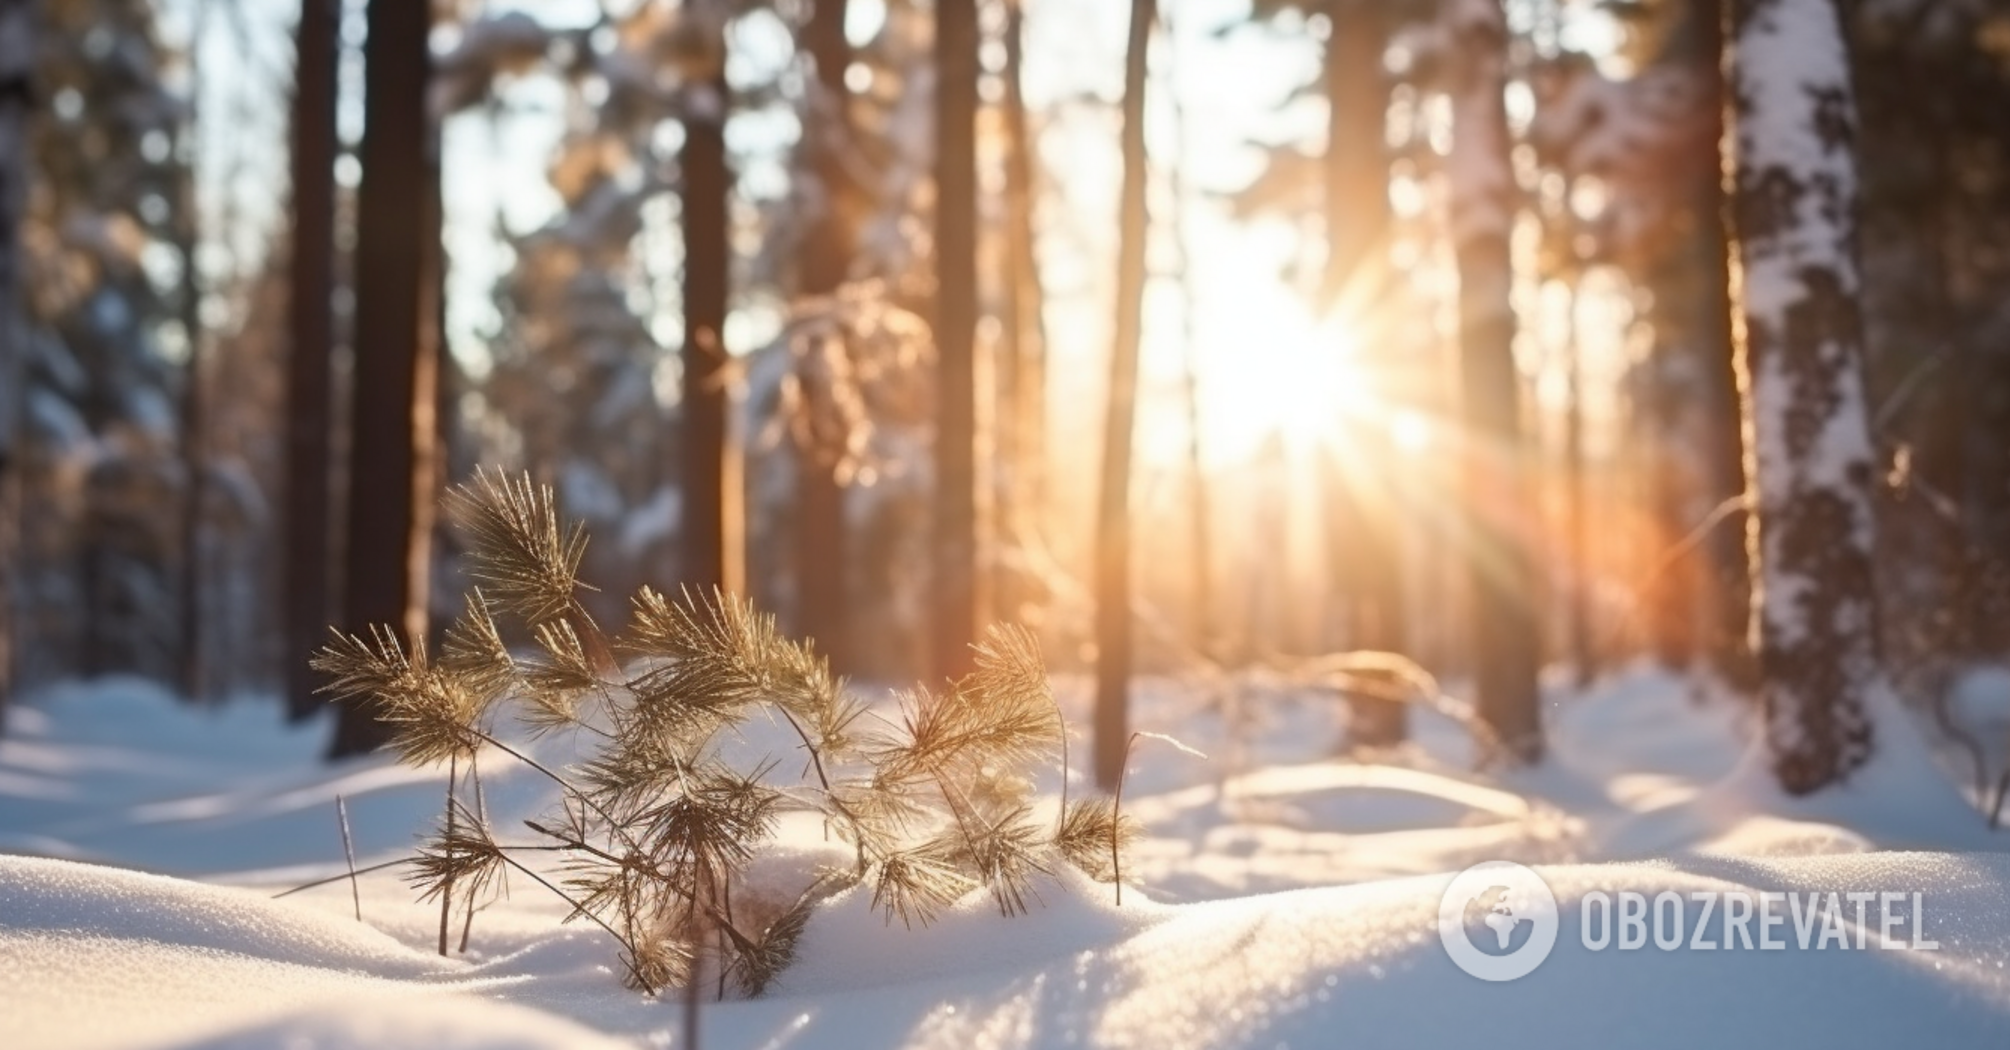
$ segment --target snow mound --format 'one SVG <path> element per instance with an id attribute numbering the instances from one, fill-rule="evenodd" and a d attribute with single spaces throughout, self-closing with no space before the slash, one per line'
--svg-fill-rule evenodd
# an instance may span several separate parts
<path id="1" fill-rule="evenodd" d="M 1538 868 L 1560 901 L 1561 932 L 1550 958 L 1521 981 L 1490 985 L 1458 971 L 1438 942 L 1437 915 L 1448 874 L 1179 906 L 1158 905 L 1069 875 L 1045 882 L 1029 916 L 1001 919 L 986 896 L 973 895 L 923 930 L 889 926 L 856 889 L 817 908 L 795 964 L 768 998 L 706 1005 L 700 1019 L 706 1048 L 805 1046 L 1028 1050 L 1065 1046 L 1222 1048 L 1329 1045 L 1343 1031 L 1367 1045 L 1487 1045 L 1491 1047 L 1861 1045 L 2004 1045 L 2010 1032 L 2010 855 L 1867 853 L 1778 860 L 1718 858 Z M 440 961 L 313 910 L 217 887 L 44 860 L 0 859 L 0 965 L 10 1009 L 0 1013 L 0 1045 L 11 1047 L 404 1047 L 676 1045 L 683 1024 L 679 1006 L 622 991 L 612 970 L 590 964 L 612 948 L 570 927 L 478 967 Z M 1580 904 L 1589 893 L 1731 890 L 1919 893 L 1935 952 L 1879 950 L 1873 922 L 1869 950 L 1797 948 L 1789 923 L 1784 951 L 1584 948 Z"/>
<path id="2" fill-rule="evenodd" d="M 454 1050 L 633 1050 L 634 1044 L 537 1010 L 456 996 L 425 998 L 363 996 L 304 1007 L 259 1025 L 182 1044 L 189 1050 L 267 1050 L 274 1047 L 310 1047 L 314 1050 L 378 1050 L 401 1047 Z"/>
<path id="3" fill-rule="evenodd" d="M 272 902 L 266 896 L 248 891 L 123 870 L 44 859 L 0 857 L 0 902 L 4 902 L 5 936 L 74 933 L 100 938 L 173 945 L 325 969 L 367 971 L 382 976 L 419 978 L 454 966 L 447 961 L 417 953 L 367 925 Z"/>

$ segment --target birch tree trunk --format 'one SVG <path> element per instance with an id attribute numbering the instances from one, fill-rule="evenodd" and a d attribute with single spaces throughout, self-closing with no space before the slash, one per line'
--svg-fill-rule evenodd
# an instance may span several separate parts
<path id="1" fill-rule="evenodd" d="M 13 691 L 16 590 L 18 586 L 21 434 L 25 407 L 26 335 L 20 255 L 20 230 L 27 203 L 27 182 L 30 170 L 30 120 L 34 105 L 33 76 L 36 52 L 35 0 L 0 0 L 0 731 L 4 731 L 6 713 Z"/>
<path id="2" fill-rule="evenodd" d="M 1856 170 L 1853 155 L 1856 113 L 1839 14 L 1832 0 L 1731 0 L 1728 73 L 1732 98 L 1731 189 L 1736 240 L 1733 257 L 1734 321 L 1745 432 L 1747 493 L 1754 501 L 1746 536 L 1753 573 L 1753 627 L 1773 770 L 1786 791 L 1803 795 L 1843 779 L 1870 756 L 1873 740 L 1868 701 L 1882 674 L 1874 637 L 1872 454 L 1866 416 L 1863 371 L 1864 346 L 1855 249 Z"/>
<path id="3" fill-rule="evenodd" d="M 1507 26 L 1500 0 L 1454 0 L 1448 11 L 1461 65 L 1453 103 L 1453 140 L 1450 157 L 1452 234 L 1459 279 L 1460 382 L 1467 441 L 1468 555 L 1472 585 L 1472 662 L 1477 712 L 1508 756 L 1523 763 L 1539 760 L 1543 749 L 1537 686 L 1538 632 L 1530 594 L 1533 584 L 1522 517 L 1534 502 L 1527 488 L 1520 421 L 1519 382 L 1511 349 L 1517 323 L 1511 306 L 1512 270 L 1509 239 L 1513 216 L 1513 184 L 1505 106 Z"/>
<path id="4" fill-rule="evenodd" d="M 1116 312 L 1106 419 L 1104 456 L 1095 544 L 1096 584 L 1095 602 L 1096 688 L 1093 716 L 1093 759 L 1097 786 L 1113 791 L 1121 779 L 1129 735 L 1128 688 L 1132 659 L 1129 492 L 1137 374 L 1139 365 L 1148 227 L 1146 206 L 1147 166 L 1144 119 L 1149 43 L 1155 16 L 1155 0 L 1131 0 L 1120 139 L 1123 164 L 1119 203 L 1119 237 Z"/>

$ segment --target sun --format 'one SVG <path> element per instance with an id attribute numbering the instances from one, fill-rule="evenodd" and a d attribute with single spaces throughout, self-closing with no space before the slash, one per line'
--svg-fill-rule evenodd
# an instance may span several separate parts
<path id="1" fill-rule="evenodd" d="M 1394 416 L 1383 402 L 1376 371 L 1368 363 L 1352 326 L 1314 316 L 1291 300 L 1246 317 L 1241 337 L 1232 344 L 1206 347 L 1201 355 L 1200 409 L 1204 456 L 1217 463 L 1245 463 L 1276 447 L 1304 454 L 1346 440 L 1356 427 L 1390 427 Z"/>

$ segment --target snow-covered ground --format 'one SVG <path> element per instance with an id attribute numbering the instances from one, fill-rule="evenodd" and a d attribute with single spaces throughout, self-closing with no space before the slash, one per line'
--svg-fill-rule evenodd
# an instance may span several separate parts
<path id="1" fill-rule="evenodd" d="M 1890 730 L 1881 760 L 1850 786 L 1803 802 L 1780 797 L 1748 760 L 1742 713 L 1679 679 L 1636 670 L 1579 696 L 1553 691 L 1550 761 L 1535 769 L 1480 775 L 1457 726 L 1420 712 L 1414 744 L 1382 765 L 1332 759 L 1341 719 L 1334 700 L 1311 696 L 1250 697 L 1230 723 L 1200 690 L 1156 682 L 1142 691 L 1136 721 L 1207 751 L 1206 761 L 1147 742 L 1136 755 L 1125 808 L 1146 823 L 1120 907 L 1110 888 L 1067 874 L 1042 884 L 1031 915 L 1007 920 L 976 895 L 923 930 L 889 926 L 857 889 L 819 906 L 793 965 L 763 998 L 704 1005 L 700 1045 L 710 1048 L 869 1047 L 1780 1046 L 2010 1046 L 2010 833 L 1993 833 L 1909 733 Z M 315 761 L 325 727 L 286 728 L 269 703 L 198 712 L 142 684 L 114 683 L 46 692 L 11 713 L 0 769 L 0 1042 L 0 1047 L 578 1047 L 679 1044 L 683 1007 L 623 990 L 610 941 L 587 924 L 559 925 L 566 907 L 530 884 L 476 916 L 467 954 L 434 955 L 438 908 L 418 906 L 393 869 L 360 877 L 361 924 L 345 880 L 275 901 L 274 891 L 344 870 L 333 799 L 346 798 L 361 865 L 401 856 L 439 809 L 444 778 L 369 760 L 328 767 Z M 1591 895 L 1900 893 L 1938 950 L 1882 950 L 1875 914 L 1799 948 L 1791 918 L 1773 932 L 1783 950 L 1586 948 L 1582 904 Z M 1558 901 L 1556 948 L 1528 977 L 1490 984 L 1457 969 L 1439 939 L 1440 901 L 1458 870 L 1488 859 L 1532 864 Z M 498 755 L 483 760 L 490 810 L 502 827 L 550 802 L 537 778 Z M 815 824 L 786 825 L 803 850 L 817 849 Z M 1062 682 L 1064 705 L 1083 706 L 1082 685 Z"/>

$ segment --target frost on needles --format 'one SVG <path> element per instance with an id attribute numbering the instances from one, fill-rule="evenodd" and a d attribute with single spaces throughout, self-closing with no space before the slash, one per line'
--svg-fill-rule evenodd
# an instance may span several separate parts
<path id="1" fill-rule="evenodd" d="M 1018 627 L 995 628 L 978 648 L 975 673 L 939 689 L 917 686 L 900 694 L 898 715 L 884 718 L 851 693 L 812 646 L 780 635 L 773 618 L 733 595 L 636 593 L 627 630 L 608 638 L 577 598 L 584 531 L 560 522 L 550 489 L 483 471 L 448 496 L 448 509 L 469 543 L 469 573 L 477 584 L 435 658 L 380 626 L 367 639 L 339 634 L 313 661 L 333 698 L 363 700 L 394 730 L 390 746 L 406 764 L 450 768 L 446 810 L 411 865 L 410 882 L 441 905 L 441 952 L 456 904 L 464 910 L 463 929 L 511 869 L 553 891 L 617 942 L 628 984 L 651 993 L 698 979 L 700 967 L 749 995 L 759 994 L 785 967 L 816 903 L 861 882 L 888 921 L 926 925 L 945 906 L 981 888 L 1006 917 L 1026 912 L 1037 877 L 1066 862 L 1105 882 L 1118 877 L 1120 850 L 1136 831 L 1107 798 L 1066 799 L 1056 820 L 1037 816 L 1030 773 L 1065 754 L 1065 728 L 1033 636 Z M 789 809 L 815 811 L 853 853 L 851 865 L 818 873 L 786 900 L 757 900 L 744 879 L 750 862 Z M 511 754 L 554 782 L 562 800 L 517 843 L 497 836 L 482 806 L 478 762 L 488 747 Z M 499 737 L 495 725 L 506 713 L 532 734 L 577 733 L 590 756 L 575 766 L 552 770 Z M 789 727 L 802 752 L 734 766 L 719 745 L 755 717 Z M 513 652 L 498 620 L 520 625 L 531 644 Z M 561 856 L 558 874 L 528 862 L 529 855 Z"/>

